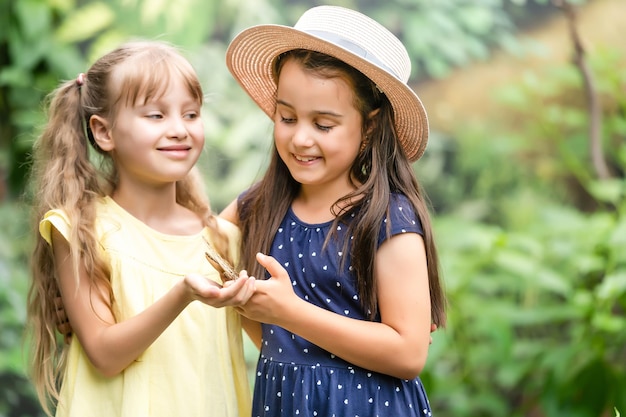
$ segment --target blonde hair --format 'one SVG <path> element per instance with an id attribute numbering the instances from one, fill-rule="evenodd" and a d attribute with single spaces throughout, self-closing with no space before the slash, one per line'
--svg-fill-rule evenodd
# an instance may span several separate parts
<path id="1" fill-rule="evenodd" d="M 109 266 L 100 258 L 95 230 L 96 201 L 116 188 L 118 178 L 116 167 L 110 155 L 98 149 L 88 128 L 90 117 L 94 115 L 113 118 L 120 104 L 135 104 L 137 99 L 151 100 L 164 93 L 171 78 L 180 77 L 194 98 L 201 104 L 203 100 L 202 88 L 193 67 L 173 46 L 162 42 L 150 41 L 139 41 L 125 44 L 100 58 L 93 64 L 83 78 L 62 83 L 48 98 L 48 122 L 34 147 L 32 180 L 33 190 L 33 223 L 36 242 L 32 258 L 32 279 L 28 297 L 28 334 L 32 339 L 30 371 L 40 401 L 46 414 L 50 414 L 50 406 L 56 402 L 68 346 L 55 334 L 58 323 L 54 299 L 60 294 L 56 275 L 52 247 L 39 235 L 38 226 L 45 213 L 52 209 L 61 209 L 66 213 L 72 227 L 68 238 L 76 280 L 80 266 L 86 269 L 91 285 L 102 285 L 109 290 L 109 304 L 114 302 L 109 279 Z M 195 212 L 209 229 L 218 251 L 230 260 L 227 238 L 219 231 L 198 171 L 194 167 L 186 178 L 176 183 L 176 198 L 178 203 Z M 91 161 L 90 142 L 101 160 L 97 166 Z"/>

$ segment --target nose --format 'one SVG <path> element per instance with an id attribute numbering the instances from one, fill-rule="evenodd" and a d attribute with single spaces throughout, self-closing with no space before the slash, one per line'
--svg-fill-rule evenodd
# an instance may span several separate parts
<path id="1" fill-rule="evenodd" d="M 188 135 L 187 127 L 185 121 L 182 117 L 172 117 L 170 120 L 170 124 L 168 128 L 168 137 L 174 139 L 181 140 L 185 139 Z"/>
<path id="2" fill-rule="evenodd" d="M 301 147 L 308 147 L 312 146 L 314 142 L 310 132 L 305 125 L 296 125 L 293 131 L 292 139 L 292 143 L 296 146 Z"/>

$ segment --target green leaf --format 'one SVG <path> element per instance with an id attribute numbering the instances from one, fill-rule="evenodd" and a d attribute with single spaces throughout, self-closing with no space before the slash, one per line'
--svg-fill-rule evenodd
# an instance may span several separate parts
<path id="1" fill-rule="evenodd" d="M 14 87 L 19 86 L 25 87 L 28 86 L 31 79 L 31 74 L 22 70 L 22 69 L 15 67 L 4 67 L 0 72 L 0 85 L 6 85 Z"/>
<path id="2" fill-rule="evenodd" d="M 21 33 L 25 39 L 32 40 L 37 40 L 48 34 L 50 30 L 51 17 L 50 8 L 45 2 L 30 0 L 20 0 L 16 5 L 15 11 L 20 24 Z"/>
<path id="3" fill-rule="evenodd" d="M 80 42 L 88 39 L 112 24 L 115 17 L 113 10 L 107 4 L 100 2 L 94 2 L 86 5 L 70 14 L 58 29 L 55 34 L 56 39 L 63 43 L 67 43 Z"/>
<path id="4" fill-rule="evenodd" d="M 474 4 L 459 8 L 457 15 L 460 20 L 470 32 L 483 35 L 488 33 L 494 28 L 494 18 L 495 16 L 494 11 L 485 7 Z"/>
<path id="5" fill-rule="evenodd" d="M 621 271 L 616 273 L 605 276 L 601 283 L 597 286 L 596 291 L 597 296 L 600 300 L 604 301 L 616 299 L 626 293 L 626 271 Z"/>
<path id="6" fill-rule="evenodd" d="M 118 46 L 129 38 L 129 34 L 124 32 L 119 28 L 111 28 L 106 30 L 97 37 L 90 46 L 87 56 L 87 60 L 89 63 L 94 62 L 100 57 L 112 50 Z"/>
<path id="7" fill-rule="evenodd" d="M 620 179 L 608 179 L 610 180 L 596 181 L 591 181 L 587 188 L 591 195 L 599 201 L 616 204 L 624 197 L 624 181 Z"/>
<path id="8" fill-rule="evenodd" d="M 30 72 L 40 63 L 45 56 L 49 48 L 48 49 L 49 40 L 45 37 L 33 41 L 21 38 L 16 36 L 12 36 L 11 41 L 8 46 L 9 48 L 13 66 L 17 67 L 23 70 Z"/>
<path id="9" fill-rule="evenodd" d="M 607 313 L 599 312 L 593 316 L 592 321 L 592 325 L 597 329 L 608 333 L 621 334 L 626 330 L 626 320 L 622 317 L 618 317 Z"/>
<path id="10" fill-rule="evenodd" d="M 73 47 L 57 45 L 55 45 L 47 55 L 47 62 L 54 74 L 58 74 L 58 77 L 65 79 L 74 79 L 78 73 L 84 71 L 84 59 L 79 55 L 79 50 Z M 54 82 L 58 84 L 58 80 Z"/>

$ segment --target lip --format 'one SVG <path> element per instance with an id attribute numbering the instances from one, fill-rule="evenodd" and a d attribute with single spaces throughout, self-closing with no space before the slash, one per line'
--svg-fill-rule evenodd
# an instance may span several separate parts
<path id="1" fill-rule="evenodd" d="M 169 146 L 157 148 L 158 151 L 174 159 L 185 159 L 189 154 L 192 148 L 186 145 L 173 145 Z"/>
<path id="2" fill-rule="evenodd" d="M 191 149 L 191 146 L 187 145 L 170 145 L 172 146 L 161 147 L 157 148 L 158 150 L 163 151 L 187 151 Z"/>

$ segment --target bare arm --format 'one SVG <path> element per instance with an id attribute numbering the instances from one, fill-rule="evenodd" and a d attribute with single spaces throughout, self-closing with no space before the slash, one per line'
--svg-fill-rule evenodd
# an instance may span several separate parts
<path id="1" fill-rule="evenodd" d="M 254 290 L 254 279 L 240 279 L 227 287 L 223 288 L 218 284 L 199 275 L 186 276 L 167 293 L 144 311 L 125 321 L 116 324 L 105 289 L 91 287 L 86 271 L 81 267 L 78 279 L 75 278 L 68 243 L 58 231 L 53 228 L 52 236 L 56 269 L 64 308 L 73 332 L 78 338 L 92 364 L 105 376 L 113 376 L 121 372 L 155 341 L 188 304 L 195 300 L 199 300 L 213 306 L 237 305 L 246 301 Z"/>
<path id="2" fill-rule="evenodd" d="M 225 208 L 220 212 L 219 217 L 223 218 L 236 225 L 239 225 L 239 220 L 237 210 L 238 208 L 237 204 L 237 200 L 235 199 Z"/>
<path id="3" fill-rule="evenodd" d="M 262 334 L 261 323 L 250 319 L 244 316 L 241 316 L 242 326 L 248 336 L 257 348 L 257 349 L 261 349 Z"/>
<path id="4" fill-rule="evenodd" d="M 261 326 L 259 322 L 250 319 L 242 315 L 242 326 L 256 347 L 260 349 L 262 336 Z M 237 201 L 235 198 L 219 215 L 220 217 L 225 219 L 234 224 L 237 225 L 239 224 L 239 220 L 237 210 Z"/>
<path id="5" fill-rule="evenodd" d="M 426 362 L 431 328 L 430 301 L 424 244 L 420 234 L 407 233 L 394 236 L 381 245 L 376 256 L 375 267 L 378 283 L 378 297 L 382 323 L 351 319 L 313 305 L 295 295 L 288 274 L 276 260 L 268 256 L 261 255 L 257 258 L 273 277 L 266 281 L 257 281 L 255 293 L 245 306 L 236 308 L 244 315 L 259 321 L 276 324 L 337 355 L 347 361 L 364 368 L 405 379 L 412 379 L 421 372 Z"/>

